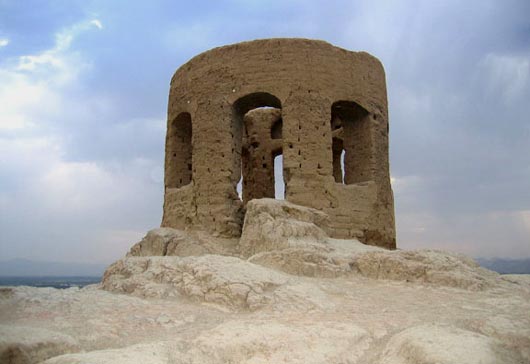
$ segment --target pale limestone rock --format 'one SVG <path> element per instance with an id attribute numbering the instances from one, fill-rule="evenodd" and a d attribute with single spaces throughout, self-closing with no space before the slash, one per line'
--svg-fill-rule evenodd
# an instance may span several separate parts
<path id="1" fill-rule="evenodd" d="M 203 364 L 226 363 L 256 364 L 261 363 L 295 364 L 340 363 L 357 363 L 359 359 L 369 347 L 371 340 L 370 336 L 364 329 L 352 324 L 340 322 L 295 322 L 280 322 L 273 320 L 259 320 L 245 321 L 235 320 L 219 326 L 202 334 L 191 342 L 192 349 L 180 360 L 175 363 Z"/>
<path id="2" fill-rule="evenodd" d="M 169 345 L 165 343 L 154 343 L 152 344 L 140 344 L 118 349 L 98 350 L 85 353 L 81 353 L 61 355 L 45 361 L 41 364 L 170 364 L 169 359 L 172 354 L 169 349 Z"/>
<path id="3" fill-rule="evenodd" d="M 476 364 L 518 364 L 517 358 L 501 347 L 500 343 L 493 339 L 477 333 L 449 326 L 432 324 L 418 326 L 407 329 L 392 337 L 384 349 L 380 364 L 453 364 L 457 363 Z"/>
<path id="4" fill-rule="evenodd" d="M 515 352 L 519 351 L 524 360 L 530 363 L 530 316 L 519 320 L 512 320 L 509 315 L 499 313 L 482 320 L 474 320 L 469 323 L 469 327 L 478 332 L 489 337 L 495 338 L 505 343 L 505 346 Z M 505 300 L 504 304 L 499 305 L 510 310 L 510 306 L 517 303 L 513 296 Z M 519 303 L 524 307 L 524 302 Z"/>
<path id="5" fill-rule="evenodd" d="M 291 274 L 310 277 L 325 277 L 332 278 L 351 273 L 351 268 L 347 261 L 342 261 L 338 259 L 334 259 L 330 254 L 323 249 L 313 248 L 288 248 L 269 252 L 264 252 L 256 254 L 249 258 L 249 262 L 272 268 Z"/>
<path id="6" fill-rule="evenodd" d="M 73 337 L 85 353 L 54 357 L 49 363 L 104 363 L 145 362 L 179 364 L 228 362 L 237 363 L 296 362 L 319 363 L 459 363 L 524 363 L 529 362 L 530 294 L 518 285 L 501 279 L 492 287 L 477 291 L 391 280 L 375 280 L 355 274 L 334 278 L 310 278 L 290 276 L 275 272 L 283 278 L 265 294 L 269 303 L 247 310 L 248 304 L 235 307 L 226 302 L 243 300 L 242 295 L 206 302 L 200 296 L 191 301 L 182 293 L 170 299 L 134 297 L 110 292 L 92 287 L 74 290 L 64 290 L 23 287 L 10 288 L 7 294 L 0 296 L 0 333 L 8 334 L 11 327 L 25 325 L 32 330 L 41 327 Z M 181 258 L 177 257 L 127 258 L 130 268 L 122 270 L 123 277 L 113 277 L 118 281 L 149 286 L 149 280 L 171 281 L 175 269 L 161 268 L 161 262 L 167 262 L 170 267 L 176 266 L 199 291 L 209 286 L 215 291 L 227 282 L 254 282 L 275 271 L 233 258 L 221 257 L 212 259 L 206 256 L 200 265 L 195 257 Z M 131 272 L 137 272 L 134 262 L 149 261 L 136 273 L 142 278 L 124 277 Z"/>
<path id="7" fill-rule="evenodd" d="M 157 228 L 149 231 L 145 237 L 131 248 L 126 257 L 141 256 L 197 256 L 209 254 L 234 255 L 237 243 L 237 239 L 215 237 L 201 231 L 196 231 L 188 232 L 181 230 L 170 228 Z"/>
<path id="8" fill-rule="evenodd" d="M 67 335 L 61 333 L 39 328 L 23 326 L 7 325 L 0 325 L 0 363 L 11 364 L 28 364 L 39 363 L 44 360 L 61 354 L 75 352 L 80 350 L 75 339 Z"/>
<path id="9" fill-rule="evenodd" d="M 345 240 L 330 239 L 320 244 L 309 244 L 303 247 L 300 243 L 299 247 L 259 253 L 249 258 L 250 262 L 300 276 L 332 278 L 336 277 L 358 275 L 380 280 L 386 279 L 407 282 L 414 282 L 472 290 L 483 290 L 494 286 L 500 279 L 498 274 L 481 268 L 473 261 L 460 255 L 430 250 L 402 251 L 388 251 L 380 248 L 367 246 L 355 240 Z"/>
<path id="10" fill-rule="evenodd" d="M 198 241 L 193 239 L 190 235 L 183 231 L 170 228 L 158 228 L 149 231 L 145 237 L 131 248 L 127 256 L 154 256 L 177 255 L 182 256 L 207 254 L 208 252 L 204 247 L 200 245 Z"/>
<path id="11" fill-rule="evenodd" d="M 527 290 L 530 294 L 530 275 L 528 274 L 504 274 L 500 276 L 502 279 L 512 283 L 518 286 L 518 287 Z"/>
<path id="12" fill-rule="evenodd" d="M 417 250 L 415 251 L 375 251 L 359 254 L 352 264 L 361 275 L 372 278 L 381 279 L 388 279 L 411 282 L 419 282 L 475 290 L 480 290 L 493 286 L 499 278 L 498 274 L 482 268 L 472 260 L 462 255 L 430 250 Z"/>
<path id="13" fill-rule="evenodd" d="M 310 240 L 308 244 L 304 244 L 304 240 L 300 238 L 296 247 L 289 248 L 258 253 L 250 257 L 248 261 L 292 274 L 311 277 L 326 277 L 331 278 L 350 274 L 356 271 L 352 269 L 355 256 L 365 252 L 377 251 L 386 252 L 386 250 L 381 248 L 365 245 L 356 240 L 346 240 L 327 238 L 319 243 L 316 243 Z"/>
<path id="14" fill-rule="evenodd" d="M 499 278 L 497 274 L 479 267 L 474 261 L 462 255 L 428 250 L 406 251 L 391 251 L 381 248 L 363 244 L 356 240 L 330 239 L 319 226 L 325 226 L 327 217 L 318 210 L 297 206 L 287 202 L 267 199 L 249 201 L 242 237 L 240 241 L 240 250 L 243 256 L 249 256 L 250 262 L 292 274 L 313 277 L 334 277 L 357 274 L 371 278 L 421 282 L 436 285 L 478 290 L 493 286 Z"/>
<path id="15" fill-rule="evenodd" d="M 292 204 L 285 201 L 270 199 L 251 200 L 248 204 L 240 243 L 241 255 L 248 257 L 258 253 L 296 247 L 305 247 L 324 244 L 327 236 L 322 227 L 326 225 L 328 219 L 327 215 L 317 210 Z"/>
<path id="16" fill-rule="evenodd" d="M 105 273 L 102 284 L 104 289 L 115 292 L 129 293 L 143 297 L 160 297 L 165 298 L 173 296 L 177 293 L 198 301 L 220 304 L 230 308 L 242 308 L 255 309 L 268 303 L 271 299 L 271 293 L 277 287 L 287 282 L 288 277 L 280 273 L 242 260 L 238 258 L 210 255 L 198 257 L 131 257 L 120 260 L 109 267 Z"/>

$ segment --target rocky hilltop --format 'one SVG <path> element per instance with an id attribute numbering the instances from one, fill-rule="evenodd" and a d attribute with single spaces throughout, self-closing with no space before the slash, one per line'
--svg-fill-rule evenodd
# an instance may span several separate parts
<path id="1" fill-rule="evenodd" d="M 393 251 L 362 244 L 358 241 L 329 238 L 322 227 L 327 217 L 317 210 L 270 199 L 259 199 L 248 202 L 242 237 L 238 239 L 221 238 L 201 232 L 163 228 L 152 230 L 121 259 L 108 268 L 100 285 L 65 290 L 23 287 L 0 289 L 0 363 L 187 363 L 386 363 L 390 364 L 435 363 L 530 363 L 530 275 L 500 275 L 480 267 L 472 260 L 460 255 L 433 250 Z"/>

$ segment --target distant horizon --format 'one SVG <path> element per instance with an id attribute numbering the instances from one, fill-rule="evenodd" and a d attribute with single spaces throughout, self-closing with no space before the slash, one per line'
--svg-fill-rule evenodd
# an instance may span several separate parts
<path id="1" fill-rule="evenodd" d="M 50 260 L 33 259 L 29 258 L 21 257 L 14 257 L 16 258 L 4 259 L 0 259 L 0 264 L 4 262 L 15 261 L 26 261 L 30 262 L 49 263 L 56 263 L 81 264 L 92 265 L 111 264 L 116 261 L 112 259 L 107 262 L 108 261 L 92 261 L 88 262 L 78 261 L 72 260 L 72 261 Z"/>
<path id="2" fill-rule="evenodd" d="M 86 263 L 71 261 L 62 262 L 58 261 L 35 260 L 24 258 L 15 258 L 6 260 L 0 260 L 0 277 L 87 277 L 102 276 L 105 270 L 112 263 Z"/>
<path id="3" fill-rule="evenodd" d="M 7 260 L 0 260 L 0 287 L 3 279 L 13 284 L 12 280 L 20 278 L 23 282 L 27 283 L 27 279 L 35 277 L 37 285 L 43 282 L 39 279 L 68 278 L 91 278 L 102 277 L 105 270 L 112 263 L 95 263 L 61 262 L 38 261 L 22 258 L 15 258 Z M 472 258 L 483 267 L 497 272 L 503 274 L 530 274 L 530 258 Z M 23 264 L 22 267 L 14 265 L 17 274 L 10 274 L 2 264 L 18 264 Z M 81 267 L 85 269 L 84 274 L 80 274 L 75 270 Z M 51 269 L 55 269 L 55 274 L 41 273 L 47 269 L 49 273 Z M 30 273 L 27 273 L 27 269 L 30 269 Z M 39 269 L 42 269 L 39 274 Z M 67 271 L 71 273 L 64 273 Z"/>
<path id="4" fill-rule="evenodd" d="M 98 262 L 92 262 L 70 261 L 44 260 L 24 258 L 20 258 L 0 259 L 0 265 L 3 263 L 20 261 L 24 262 L 39 263 L 45 263 L 68 264 L 77 264 L 91 266 L 95 266 L 108 265 L 113 264 L 117 260 L 111 260 L 107 262 L 102 261 Z M 495 260 L 518 261 L 525 261 L 530 260 L 530 257 L 513 258 L 507 257 L 479 257 L 467 256 L 470 258 L 476 260 Z M 396 250 L 405 250 L 399 248 Z M 125 256 L 117 259 L 125 258 Z M 452 253 L 457 253 L 456 251 Z"/>

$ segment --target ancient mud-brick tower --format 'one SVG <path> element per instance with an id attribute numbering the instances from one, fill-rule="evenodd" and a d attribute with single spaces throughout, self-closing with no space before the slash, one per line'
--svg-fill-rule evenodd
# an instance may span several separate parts
<path id="1" fill-rule="evenodd" d="M 356 238 L 365 243 L 395 249 L 395 232 L 393 198 L 390 182 L 388 155 L 388 119 L 385 76 L 381 62 L 365 52 L 351 52 L 320 41 L 300 39 L 269 39 L 241 43 L 213 49 L 196 56 L 177 70 L 172 79 L 169 98 L 165 168 L 165 192 L 163 226 L 185 229 L 201 229 L 220 236 L 240 236 L 242 227 L 246 202 L 253 198 L 274 197 L 273 158 L 282 154 L 285 197 L 289 202 L 322 210 L 330 216 L 326 230 L 330 236 L 338 238 Z M 243 198 L 239 198 L 236 187 L 242 178 Z"/>

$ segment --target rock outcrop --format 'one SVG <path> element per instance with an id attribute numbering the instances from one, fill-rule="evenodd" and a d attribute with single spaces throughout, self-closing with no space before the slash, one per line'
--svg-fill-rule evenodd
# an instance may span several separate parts
<path id="1" fill-rule="evenodd" d="M 104 284 L 111 292 L 94 287 L 62 290 L 24 287 L 9 288 L 9 294 L 0 295 L 0 357 L 3 363 L 37 363 L 48 358 L 46 364 L 81 363 L 153 363 L 176 364 L 233 362 L 238 363 L 390 363 L 394 364 L 483 363 L 519 364 L 530 361 L 530 286 L 524 279 L 516 283 L 503 279 L 480 291 L 397 280 L 373 279 L 356 274 L 331 278 L 308 277 L 281 273 L 234 257 L 204 256 L 200 257 L 131 257 L 112 265 Z"/>
<path id="2" fill-rule="evenodd" d="M 239 243 L 241 254 L 245 257 L 249 257 L 257 253 L 273 251 L 299 247 L 306 248 L 314 246 L 322 247 L 328 237 L 323 229 L 327 224 L 329 217 L 324 213 L 314 209 L 300 206 L 284 201 L 269 199 L 251 200 L 247 205 L 242 235 Z"/>
<path id="3" fill-rule="evenodd" d="M 264 305 L 271 300 L 274 289 L 288 281 L 288 277 L 282 273 L 249 263 L 237 258 L 212 255 L 197 257 L 159 257 L 129 258 L 118 261 L 109 267 L 104 276 L 102 285 L 104 289 L 115 292 L 127 293 L 145 297 L 171 298 L 181 295 L 199 302 L 206 302 L 224 305 L 229 308 L 242 308 L 255 309 Z"/>
<path id="4" fill-rule="evenodd" d="M 214 237 L 205 233 L 200 231 L 186 232 L 181 230 L 170 228 L 158 228 L 149 231 L 141 241 L 132 246 L 127 255 L 128 257 L 139 256 L 198 256 L 207 254 L 234 255 L 236 251 L 238 240 L 234 239 Z"/>
<path id="5" fill-rule="evenodd" d="M 133 246 L 125 259 L 118 262 L 107 270 L 103 282 L 106 289 L 149 296 L 166 297 L 191 290 L 184 287 L 183 276 L 190 276 L 205 285 L 193 292 L 216 291 L 200 276 L 207 266 L 216 274 L 215 282 L 227 282 L 221 277 L 228 276 L 237 281 L 244 281 L 247 277 L 229 276 L 236 265 L 240 273 L 256 270 L 254 277 L 261 274 L 265 277 L 271 275 L 270 270 L 263 270 L 260 266 L 298 276 L 330 278 L 344 276 L 359 275 L 374 279 L 385 279 L 479 290 L 494 286 L 499 278 L 497 274 L 480 267 L 472 260 L 462 255 L 428 250 L 406 251 L 392 251 L 363 244 L 357 240 L 331 239 L 325 231 L 329 218 L 325 213 L 314 209 L 295 205 L 289 202 L 270 199 L 260 199 L 249 201 L 241 239 L 237 240 L 209 236 L 205 233 L 187 232 L 170 228 L 153 229 L 138 243 Z M 168 259 L 158 259 L 154 256 L 166 256 Z M 175 257 L 189 257 L 189 259 L 179 259 Z"/>
<path id="6" fill-rule="evenodd" d="M 39 363 L 49 358 L 67 353 L 77 352 L 81 349 L 75 339 L 68 335 L 45 329 L 34 327 L 11 325 L 0 325 L 0 363 L 18 363 L 22 364 L 29 363 Z"/>
<path id="7" fill-rule="evenodd" d="M 380 364 L 451 364 L 456 363 L 479 364 L 516 363 L 518 359 L 502 346 L 501 342 L 478 333 L 445 325 L 430 324 L 417 326 L 407 329 L 393 336 L 387 344 L 382 354 Z"/>

